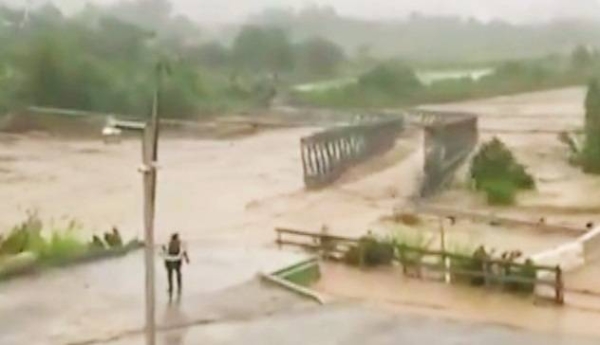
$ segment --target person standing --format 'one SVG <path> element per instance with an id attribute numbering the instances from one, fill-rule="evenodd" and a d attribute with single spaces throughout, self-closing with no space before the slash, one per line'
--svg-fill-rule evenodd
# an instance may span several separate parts
<path id="1" fill-rule="evenodd" d="M 163 245 L 163 252 L 168 281 L 168 289 L 169 297 L 172 298 L 173 288 L 173 275 L 175 272 L 177 283 L 177 289 L 178 295 L 181 295 L 182 287 L 182 274 L 181 272 L 183 260 L 189 264 L 190 261 L 187 253 L 181 241 L 178 233 L 172 234 L 169 243 L 165 248 Z"/>

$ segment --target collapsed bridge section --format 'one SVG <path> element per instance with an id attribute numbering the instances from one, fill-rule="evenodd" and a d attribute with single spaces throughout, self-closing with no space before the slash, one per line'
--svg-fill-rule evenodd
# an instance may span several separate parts
<path id="1" fill-rule="evenodd" d="M 374 156 L 384 153 L 393 148 L 397 137 L 404 131 L 404 117 L 399 117 L 376 120 L 371 122 L 332 128 L 322 131 L 301 139 L 301 153 L 305 186 L 310 189 L 319 188 L 326 186 L 336 181 L 346 170 L 363 162 Z"/>
<path id="2" fill-rule="evenodd" d="M 414 121 L 421 124 L 424 128 L 424 152 L 425 156 L 424 171 L 424 178 L 422 182 L 420 196 L 425 197 L 431 196 L 437 192 L 450 180 L 454 173 L 469 156 L 478 144 L 478 118 L 474 114 L 447 112 L 437 112 L 413 110 L 409 116 Z"/>
<path id="3" fill-rule="evenodd" d="M 420 197 L 426 198 L 436 193 L 450 180 L 454 173 L 468 157 L 477 145 L 478 139 L 478 125 L 477 116 L 468 113 L 436 112 L 420 110 L 410 110 L 393 117 L 372 117 L 358 124 L 329 128 L 301 139 L 301 153 L 305 186 L 309 189 L 322 188 L 336 181 L 348 169 L 393 149 L 398 137 L 403 133 L 407 122 L 424 130 L 424 154 L 423 179 L 420 186 Z"/>

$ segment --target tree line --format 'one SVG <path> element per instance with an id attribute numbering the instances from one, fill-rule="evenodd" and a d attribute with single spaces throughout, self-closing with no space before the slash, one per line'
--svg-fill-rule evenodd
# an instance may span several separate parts
<path id="1" fill-rule="evenodd" d="M 491 73 L 475 78 L 468 76 L 460 78 L 449 78 L 426 83 L 419 79 L 416 69 L 402 60 L 394 59 L 374 63 L 357 77 L 354 82 L 326 89 L 301 90 L 294 93 L 294 98 L 298 103 L 326 107 L 351 108 L 403 107 L 426 103 L 440 103 L 542 90 L 577 85 L 583 85 L 600 74 L 600 55 L 594 47 L 581 45 L 576 47 L 571 54 L 534 59 L 509 60 L 492 64 Z"/>
<path id="2" fill-rule="evenodd" d="M 148 113 L 155 82 L 154 67 L 158 59 L 169 61 L 170 73 L 162 85 L 161 109 L 164 116 L 185 117 L 223 112 L 235 109 L 267 105 L 278 83 L 305 78 L 327 78 L 336 74 L 345 59 L 344 52 L 334 43 L 319 37 L 312 37 L 294 43 L 281 28 L 248 25 L 242 28 L 229 46 L 216 41 L 204 42 L 198 38 L 199 29 L 189 22 L 180 23 L 181 18 L 171 15 L 167 0 L 140 0 L 132 2 L 126 2 L 108 8 L 88 6 L 82 12 L 66 17 L 55 7 L 48 5 L 27 13 L 0 6 L 0 18 L 6 25 L 0 27 L 0 43 L 3 48 L 0 53 L 0 106 L 3 112 L 22 106 L 32 105 L 140 115 Z"/>

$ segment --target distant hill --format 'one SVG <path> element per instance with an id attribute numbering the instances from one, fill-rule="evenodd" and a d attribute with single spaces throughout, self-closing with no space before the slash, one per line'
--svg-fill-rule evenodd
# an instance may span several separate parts
<path id="1" fill-rule="evenodd" d="M 379 57 L 401 57 L 406 59 L 431 62 L 438 61 L 466 61 L 473 62 L 547 56 L 553 54 L 563 54 L 569 52 L 579 44 L 600 46 L 600 21 L 584 20 L 563 20 L 540 24 L 518 25 L 497 21 L 486 23 L 472 19 L 462 19 L 458 17 L 438 17 L 413 15 L 406 19 L 390 21 L 374 21 L 343 17 L 328 8 L 315 8 L 300 12 L 285 10 L 268 10 L 250 18 L 249 23 L 281 27 L 288 31 L 293 39 L 298 40 L 312 36 L 320 36 L 325 37 L 339 44 L 350 54 L 369 54 Z M 241 26 L 230 26 L 209 33 L 205 31 L 205 35 L 230 42 Z"/>

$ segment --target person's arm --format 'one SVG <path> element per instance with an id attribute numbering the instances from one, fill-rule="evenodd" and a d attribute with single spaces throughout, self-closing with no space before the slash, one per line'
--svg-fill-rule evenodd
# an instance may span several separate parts
<path id="1" fill-rule="evenodd" d="M 187 246 L 184 244 L 182 244 L 183 257 L 186 263 L 189 264 L 190 262 L 190 261 L 187 250 Z"/>

